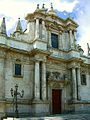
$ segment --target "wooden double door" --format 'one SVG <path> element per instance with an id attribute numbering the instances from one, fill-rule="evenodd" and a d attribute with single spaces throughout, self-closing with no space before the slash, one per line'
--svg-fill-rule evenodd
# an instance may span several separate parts
<path id="1" fill-rule="evenodd" d="M 55 114 L 60 114 L 61 112 L 61 101 L 62 97 L 61 99 L 62 95 L 62 90 L 58 89 L 52 89 L 52 113 Z"/>

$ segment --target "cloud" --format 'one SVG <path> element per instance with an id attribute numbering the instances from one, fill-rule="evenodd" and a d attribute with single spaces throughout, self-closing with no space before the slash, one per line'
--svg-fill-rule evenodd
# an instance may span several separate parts
<path id="1" fill-rule="evenodd" d="M 85 47 L 87 46 L 87 42 L 90 43 L 89 41 L 90 21 L 90 13 L 89 15 L 90 7 L 90 1 L 88 0 L 48 0 L 50 1 L 44 0 L 33 0 L 35 1 L 29 0 L 0 0 L 0 23 L 1 21 L 3 16 L 6 17 L 7 31 L 11 32 L 9 31 L 16 28 L 15 27 L 17 21 L 20 16 L 21 20 L 25 20 L 24 19 L 28 12 L 29 13 L 33 13 L 36 8 L 37 4 L 40 4 L 40 8 L 41 8 L 43 3 L 44 3 L 46 8 L 50 8 L 50 4 L 53 3 L 54 10 L 55 9 L 56 9 L 61 12 L 63 11 L 67 11 L 67 12 L 71 13 L 75 11 L 76 16 L 77 14 L 77 18 L 76 20 L 79 25 L 78 31 L 79 35 L 78 42 L 82 47 L 85 51 L 85 55 L 86 53 L 86 49 Z"/>
<path id="2" fill-rule="evenodd" d="M 80 35 L 80 37 L 78 39 L 78 43 L 81 45 L 85 52 L 84 54 L 87 54 L 87 43 L 89 43 L 90 45 L 90 11 L 89 13 L 90 9 L 90 1 L 86 0 L 82 0 L 84 1 L 80 0 L 79 6 L 77 8 L 77 13 L 78 11 L 77 15 L 78 13 L 77 17 L 77 21 L 79 25 L 78 31 Z"/>
<path id="3" fill-rule="evenodd" d="M 60 0 L 62 1 L 58 0 L 57 1 L 55 0 L 51 0 L 54 5 L 54 8 L 57 9 L 59 10 L 57 11 L 64 11 L 64 10 L 68 12 L 72 12 L 74 8 L 76 5 L 77 4 L 80 2 L 77 0 L 71 1 L 73 2 L 69 2 L 66 0 Z"/>
<path id="4" fill-rule="evenodd" d="M 21 20 L 25 20 L 24 19 L 27 13 L 35 12 L 33 11 L 36 9 L 36 5 L 39 4 L 40 4 L 40 6 L 41 8 L 43 3 L 44 3 L 46 8 L 50 8 L 50 4 L 52 1 L 54 8 L 54 9 L 58 9 L 60 11 L 66 10 L 70 12 L 71 12 L 77 3 L 77 0 L 76 0 L 73 2 L 72 3 L 63 1 L 63 2 L 59 0 L 57 0 L 57 3 L 56 0 L 49 0 L 51 1 L 43 0 L 37 0 L 36 2 L 36 0 L 32 2 L 32 0 L 0 0 L 0 21 L 1 21 L 3 16 L 6 17 L 7 31 L 9 30 L 9 32 L 11 28 L 12 30 L 12 27 L 15 28 L 15 23 L 16 23 L 18 18 L 19 18 L 20 16 Z"/>

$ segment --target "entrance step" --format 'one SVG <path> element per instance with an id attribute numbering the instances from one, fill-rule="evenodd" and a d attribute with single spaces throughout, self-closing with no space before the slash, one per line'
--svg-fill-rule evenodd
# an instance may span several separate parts
<path id="1" fill-rule="evenodd" d="M 58 115 L 46 117 L 35 117 L 21 118 L 12 118 L 2 119 L 5 120 L 90 120 L 90 114 L 72 114 L 74 115 L 70 114 L 65 114 L 67 115 Z"/>

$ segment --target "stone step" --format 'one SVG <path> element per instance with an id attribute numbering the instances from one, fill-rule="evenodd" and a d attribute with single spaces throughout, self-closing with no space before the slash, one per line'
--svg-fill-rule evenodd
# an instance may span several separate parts
<path id="1" fill-rule="evenodd" d="M 79 114 L 71 115 L 73 114 L 70 114 L 66 115 L 62 115 L 58 116 L 54 115 L 56 116 L 42 117 L 35 117 L 21 118 L 12 118 L 2 119 L 5 120 L 90 120 L 90 114 Z"/>

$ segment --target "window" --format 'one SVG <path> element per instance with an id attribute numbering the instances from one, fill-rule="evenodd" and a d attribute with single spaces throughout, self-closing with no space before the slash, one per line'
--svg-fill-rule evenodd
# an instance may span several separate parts
<path id="1" fill-rule="evenodd" d="M 86 76 L 87 75 L 83 74 L 81 76 L 81 83 L 82 85 L 86 85 Z"/>
<path id="2" fill-rule="evenodd" d="M 16 60 L 16 61 L 13 66 L 14 68 L 14 77 L 22 77 L 23 75 L 23 67 L 20 60 Z"/>
<path id="3" fill-rule="evenodd" d="M 57 35 L 53 33 L 51 33 L 51 43 L 53 48 L 58 48 L 58 35 Z"/>
<path id="4" fill-rule="evenodd" d="M 15 75 L 17 76 L 21 76 L 21 64 L 15 64 Z"/>

